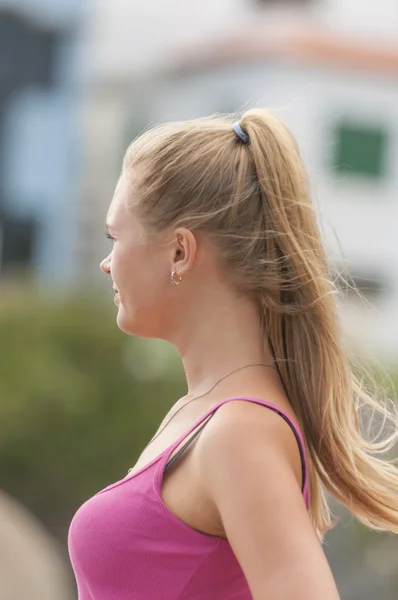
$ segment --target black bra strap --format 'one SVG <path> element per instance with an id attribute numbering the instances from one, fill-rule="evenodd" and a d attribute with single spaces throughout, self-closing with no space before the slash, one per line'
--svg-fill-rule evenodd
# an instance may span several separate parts
<path id="1" fill-rule="evenodd" d="M 304 450 L 300 439 L 295 428 L 292 424 L 290 420 L 283 414 L 278 411 L 278 410 L 271 407 L 266 407 L 275 412 L 281 416 L 289 426 L 292 431 L 293 432 L 297 442 L 299 450 L 301 463 L 302 479 L 302 494 L 304 491 L 307 475 L 306 463 L 304 456 Z"/>
<path id="2" fill-rule="evenodd" d="M 199 434 L 211 418 L 215 413 L 214 411 L 194 433 L 182 447 L 178 451 L 170 460 L 165 466 L 164 473 L 177 461 L 193 441 Z"/>

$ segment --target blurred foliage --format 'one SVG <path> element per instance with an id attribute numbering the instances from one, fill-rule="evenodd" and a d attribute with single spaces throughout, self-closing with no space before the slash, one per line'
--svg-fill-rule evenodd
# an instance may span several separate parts
<path id="1" fill-rule="evenodd" d="M 115 309 L 109 310 L 110 302 L 99 301 L 100 296 L 45 299 L 29 292 L 5 294 L 3 289 L 0 313 L 0 474 L 2 488 L 23 502 L 57 535 L 64 538 L 70 519 L 78 506 L 103 487 L 125 475 L 149 440 L 170 405 L 186 391 L 179 362 L 171 347 L 163 342 L 133 338 L 120 332 L 115 323 Z"/>

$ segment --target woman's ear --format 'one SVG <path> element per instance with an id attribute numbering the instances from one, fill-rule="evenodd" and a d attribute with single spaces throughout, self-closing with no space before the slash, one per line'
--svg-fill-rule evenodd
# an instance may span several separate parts
<path id="1" fill-rule="evenodd" d="M 174 231 L 172 242 L 171 263 L 170 265 L 171 273 L 175 273 L 177 279 L 182 279 L 192 271 L 193 265 L 195 260 L 197 249 L 197 241 L 193 232 L 186 228 L 179 228 Z"/>

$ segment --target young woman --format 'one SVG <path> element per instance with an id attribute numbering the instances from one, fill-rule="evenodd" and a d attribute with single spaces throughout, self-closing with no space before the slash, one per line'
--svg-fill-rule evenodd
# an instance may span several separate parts
<path id="1" fill-rule="evenodd" d="M 145 133 L 130 145 L 107 217 L 108 235 L 114 245 L 100 267 L 113 281 L 118 327 L 128 334 L 168 340 L 182 356 L 189 393 L 175 403 L 129 475 L 98 493 L 79 509 L 70 527 L 70 552 L 81 600 L 338 600 L 338 593 L 319 539 L 332 526 L 325 489 L 347 506 L 366 526 L 398 533 L 398 471 L 379 454 L 392 445 L 396 435 L 376 446 L 360 437 L 358 405 L 377 406 L 357 385 L 341 346 L 334 294 L 300 156 L 295 141 L 283 125 L 266 111 L 250 110 L 235 124 L 228 116 L 163 125 Z"/>

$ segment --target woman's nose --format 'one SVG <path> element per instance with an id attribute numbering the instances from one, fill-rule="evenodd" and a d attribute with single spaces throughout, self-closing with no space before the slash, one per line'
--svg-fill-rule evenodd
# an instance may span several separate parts
<path id="1" fill-rule="evenodd" d="M 108 275 L 110 274 L 110 263 L 111 265 L 110 259 L 111 255 L 109 254 L 100 264 L 100 268 L 103 272 L 104 273 Z"/>

